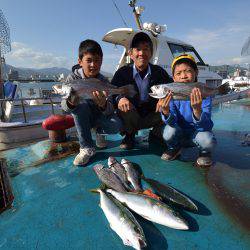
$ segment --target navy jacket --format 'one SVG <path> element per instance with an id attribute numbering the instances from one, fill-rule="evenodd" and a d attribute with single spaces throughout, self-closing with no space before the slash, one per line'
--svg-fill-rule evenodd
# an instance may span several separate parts
<path id="1" fill-rule="evenodd" d="M 112 80 L 111 83 L 112 84 L 118 87 L 121 87 L 130 84 L 134 85 L 135 89 L 138 93 L 133 97 L 121 96 L 117 96 L 113 98 L 113 102 L 116 108 L 119 101 L 122 97 L 125 97 L 130 100 L 130 101 L 134 106 L 136 108 L 140 115 L 144 116 L 150 112 L 154 112 L 156 107 L 157 99 L 151 97 L 150 96 L 148 101 L 143 103 L 140 102 L 139 90 L 135 81 L 133 78 L 133 64 L 129 64 L 131 65 L 124 66 L 117 70 L 114 75 Z M 172 79 L 164 69 L 157 65 L 149 64 L 151 69 L 151 74 L 149 80 L 148 92 L 151 92 L 150 88 L 154 85 L 158 85 L 160 84 L 173 82 L 173 80 Z"/>

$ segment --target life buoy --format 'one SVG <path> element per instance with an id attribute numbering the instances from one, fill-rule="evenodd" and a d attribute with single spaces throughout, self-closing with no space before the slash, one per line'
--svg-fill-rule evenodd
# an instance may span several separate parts
<path id="1" fill-rule="evenodd" d="M 57 131 L 58 130 L 65 130 L 74 126 L 75 125 L 73 117 L 70 115 L 51 115 L 43 121 L 42 126 L 44 129 L 49 130 Z"/>

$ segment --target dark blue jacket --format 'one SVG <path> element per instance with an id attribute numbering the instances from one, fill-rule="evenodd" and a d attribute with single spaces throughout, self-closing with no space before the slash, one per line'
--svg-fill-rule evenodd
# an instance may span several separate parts
<path id="1" fill-rule="evenodd" d="M 113 103 L 117 108 L 117 105 L 119 101 L 122 97 L 125 97 L 130 100 L 130 101 L 137 110 L 142 117 L 150 112 L 154 112 L 156 107 L 156 104 L 158 100 L 151 97 L 150 96 L 148 102 L 141 103 L 140 100 L 139 91 L 136 83 L 133 77 L 133 64 L 129 64 L 131 65 L 124 66 L 117 70 L 114 75 L 112 81 L 111 79 L 111 84 L 112 84 L 118 87 L 124 86 L 130 84 L 134 85 L 135 89 L 137 93 L 133 98 L 129 97 L 120 95 L 120 96 L 113 98 Z M 150 88 L 151 86 L 160 84 L 173 82 L 173 80 L 172 79 L 164 69 L 157 65 L 149 64 L 151 69 L 151 74 L 149 80 L 148 92 L 151 92 Z"/>

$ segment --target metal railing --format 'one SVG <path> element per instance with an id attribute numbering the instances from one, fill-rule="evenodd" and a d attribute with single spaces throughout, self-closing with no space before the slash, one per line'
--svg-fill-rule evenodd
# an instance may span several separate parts
<path id="1" fill-rule="evenodd" d="M 43 100 L 43 103 L 35 106 L 43 106 L 47 104 L 49 104 L 51 107 L 51 112 L 54 116 L 55 113 L 54 104 L 60 104 L 61 102 L 62 101 L 58 98 L 46 97 L 37 97 L 35 98 L 17 98 L 13 99 L 13 98 L 4 99 L 0 99 L 1 109 L 1 120 L 3 123 L 6 119 L 4 103 L 8 102 L 19 102 L 21 103 L 23 118 L 24 118 L 24 122 L 27 123 L 27 118 L 25 108 L 25 106 L 31 106 L 33 105 L 25 104 L 25 101 L 38 100 Z M 44 103 L 44 101 L 49 101 L 49 103 Z M 15 105 L 14 103 L 12 104 Z"/>

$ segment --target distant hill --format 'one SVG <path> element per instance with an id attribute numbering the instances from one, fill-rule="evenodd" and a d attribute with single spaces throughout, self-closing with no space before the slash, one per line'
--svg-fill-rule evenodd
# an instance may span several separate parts
<path id="1" fill-rule="evenodd" d="M 70 70 L 66 68 L 60 68 L 56 67 L 39 69 L 31 68 L 22 68 L 16 67 L 6 64 L 6 66 L 4 70 L 8 73 L 12 70 L 18 71 L 20 79 L 21 78 L 28 78 L 32 75 L 40 75 L 41 77 L 42 78 L 48 76 L 48 78 L 52 78 L 55 76 L 59 76 L 60 74 L 64 74 L 64 76 L 66 76 L 71 73 L 71 70 Z M 109 78 L 113 77 L 112 76 L 112 74 L 107 72 L 101 71 L 102 74 Z"/>

